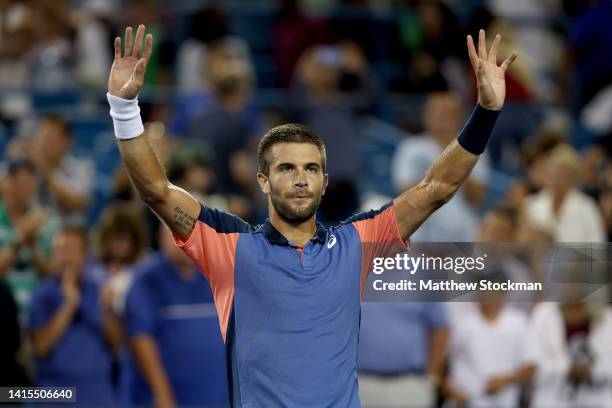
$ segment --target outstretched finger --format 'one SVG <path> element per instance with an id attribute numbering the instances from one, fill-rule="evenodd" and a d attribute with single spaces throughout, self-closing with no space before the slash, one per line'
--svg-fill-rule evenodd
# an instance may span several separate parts
<path id="1" fill-rule="evenodd" d="M 479 35 L 479 39 L 478 54 L 479 58 L 485 61 L 487 60 L 486 43 L 486 34 L 484 30 L 480 28 Z"/>
<path id="2" fill-rule="evenodd" d="M 114 41 L 114 59 L 117 60 L 121 58 L 121 41 L 120 37 L 116 37 Z"/>
<path id="3" fill-rule="evenodd" d="M 128 56 L 132 54 L 132 27 L 127 27 L 125 31 L 125 43 L 124 56 Z"/>
<path id="4" fill-rule="evenodd" d="M 138 58 L 140 58 L 140 53 L 142 46 L 142 42 L 144 35 L 145 28 L 142 24 L 138 26 L 138 27 L 132 52 L 132 56 Z"/>
<path id="5" fill-rule="evenodd" d="M 505 72 L 517 58 L 519 53 L 515 52 L 505 60 L 504 61 L 501 66 L 501 67 L 503 70 Z"/>
<path id="6" fill-rule="evenodd" d="M 478 55 L 477 55 L 473 39 L 471 35 L 467 35 L 467 43 L 469 59 L 470 59 L 473 69 L 475 70 L 477 69 Z"/>
<path id="7" fill-rule="evenodd" d="M 150 58 L 152 52 L 153 38 L 152 34 L 147 34 L 145 41 L 145 46 L 144 50 L 143 57 L 147 62 Z"/>
<path id="8" fill-rule="evenodd" d="M 497 34 L 490 49 L 488 57 L 488 61 L 497 64 L 497 52 L 501 39 L 501 35 Z"/>
<path id="9" fill-rule="evenodd" d="M 143 86 L 144 80 L 144 75 L 146 67 L 146 60 L 142 57 L 137 63 L 134 69 L 133 78 L 132 77 L 133 85 L 139 88 Z"/>

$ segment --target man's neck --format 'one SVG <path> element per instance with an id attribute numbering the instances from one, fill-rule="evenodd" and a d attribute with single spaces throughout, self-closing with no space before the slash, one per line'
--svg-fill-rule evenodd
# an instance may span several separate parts
<path id="1" fill-rule="evenodd" d="M 278 232 L 280 232 L 287 240 L 296 245 L 302 247 L 310 240 L 312 239 L 316 232 L 316 216 L 314 215 L 306 221 L 297 225 L 289 223 L 281 218 L 275 211 L 270 211 L 270 222 Z"/>

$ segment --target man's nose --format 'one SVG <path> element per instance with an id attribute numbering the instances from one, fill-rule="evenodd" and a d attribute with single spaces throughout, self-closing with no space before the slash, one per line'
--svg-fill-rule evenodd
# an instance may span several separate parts
<path id="1" fill-rule="evenodd" d="M 298 170 L 296 173 L 296 178 L 294 184 L 298 187 L 306 187 L 308 184 L 308 180 L 306 176 L 306 172 L 302 170 Z"/>

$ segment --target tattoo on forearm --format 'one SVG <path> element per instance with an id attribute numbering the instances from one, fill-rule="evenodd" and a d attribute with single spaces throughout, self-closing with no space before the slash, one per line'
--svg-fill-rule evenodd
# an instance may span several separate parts
<path id="1" fill-rule="evenodd" d="M 187 233 L 191 232 L 196 221 L 196 219 L 192 216 L 187 213 L 181 208 L 178 206 L 174 208 L 173 220 L 175 227 L 179 229 L 183 233 L 187 234 Z"/>

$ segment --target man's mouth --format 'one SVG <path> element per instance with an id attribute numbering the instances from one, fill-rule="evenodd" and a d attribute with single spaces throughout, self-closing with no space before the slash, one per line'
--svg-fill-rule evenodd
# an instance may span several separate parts
<path id="1" fill-rule="evenodd" d="M 298 199 L 302 199 L 311 198 L 312 196 L 312 194 L 304 193 L 300 193 L 298 194 L 294 194 L 289 197 L 289 198 Z"/>

